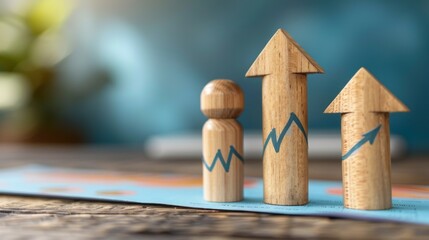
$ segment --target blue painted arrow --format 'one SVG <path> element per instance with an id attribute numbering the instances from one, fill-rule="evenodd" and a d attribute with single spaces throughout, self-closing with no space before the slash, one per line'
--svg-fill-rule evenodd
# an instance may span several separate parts
<path id="1" fill-rule="evenodd" d="M 368 142 L 372 145 L 373 144 L 378 133 L 382 125 L 380 123 L 380 125 L 366 133 L 362 135 L 364 137 L 354 145 L 346 154 L 342 156 L 342 160 L 346 160 L 349 157 L 356 151 L 360 148 L 367 142 Z"/>
<path id="2" fill-rule="evenodd" d="M 229 172 L 230 166 L 232 161 L 232 157 L 234 156 L 238 159 L 244 163 L 244 159 L 243 158 L 231 144 L 228 156 L 226 162 L 222 154 L 220 149 L 219 148 L 210 166 L 205 160 L 204 161 L 204 157 L 202 160 L 204 165 L 208 171 L 212 172 L 218 160 L 219 160 L 223 167 L 225 171 L 225 172 Z"/>
<path id="3" fill-rule="evenodd" d="M 278 139 L 277 140 L 276 128 L 272 129 L 264 143 L 263 152 L 264 153 L 271 139 L 271 141 L 273 146 L 276 153 L 278 153 L 280 149 L 281 144 L 286 134 L 294 122 L 303 134 L 306 141 L 307 142 L 308 142 L 307 135 L 303 125 L 297 116 L 294 112 L 292 112 L 288 121 L 283 129 L 280 134 Z"/>

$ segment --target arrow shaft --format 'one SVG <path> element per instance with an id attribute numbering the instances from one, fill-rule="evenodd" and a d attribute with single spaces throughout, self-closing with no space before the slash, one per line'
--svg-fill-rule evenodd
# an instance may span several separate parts
<path id="1" fill-rule="evenodd" d="M 289 114 L 280 117 L 279 113 L 285 112 L 288 113 L 295 112 L 300 119 L 307 117 L 307 84 L 306 75 L 300 74 L 271 74 L 264 77 L 262 85 L 263 109 L 263 124 L 275 124 L 284 125 L 288 121 Z M 272 129 L 269 126 L 269 131 Z"/>
<path id="2" fill-rule="evenodd" d="M 346 113 L 341 115 L 341 127 L 343 156 L 346 160 L 342 161 L 344 197 L 344 203 L 345 207 L 357 209 L 384 209 L 389 208 L 391 204 L 390 161 L 389 122 L 389 113 L 357 112 L 351 113 Z"/>
<path id="3" fill-rule="evenodd" d="M 296 74 L 286 73 L 284 74 L 271 74 L 264 77 L 262 85 L 263 109 L 263 140 L 264 146 L 263 165 L 264 187 L 264 198 L 266 202 L 274 204 L 291 205 L 298 205 L 307 203 L 308 184 L 307 155 L 308 157 L 307 136 L 307 84 L 306 75 L 302 74 Z"/>

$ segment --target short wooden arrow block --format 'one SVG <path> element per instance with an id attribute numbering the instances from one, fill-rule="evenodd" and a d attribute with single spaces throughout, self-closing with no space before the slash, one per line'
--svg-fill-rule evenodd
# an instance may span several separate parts
<path id="1" fill-rule="evenodd" d="M 326 109 L 324 113 L 341 113 L 342 158 L 343 188 L 344 206 L 348 208 L 367 210 L 379 210 L 391 208 L 392 203 L 391 188 L 391 170 L 389 116 L 389 112 L 405 112 L 410 110 L 393 95 L 372 75 L 366 69 L 361 68 L 352 78 L 349 82 L 334 100 Z"/>

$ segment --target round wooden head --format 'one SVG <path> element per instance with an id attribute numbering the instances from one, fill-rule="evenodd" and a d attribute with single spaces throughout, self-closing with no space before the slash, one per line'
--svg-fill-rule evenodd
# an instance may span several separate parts
<path id="1" fill-rule="evenodd" d="M 244 96 L 242 91 L 240 87 L 234 82 L 230 80 L 218 79 L 210 82 L 206 85 L 202 91 L 201 96 L 201 109 L 204 115 L 210 118 L 216 118 L 225 119 L 236 118 L 240 115 L 243 110 L 244 106 Z"/>

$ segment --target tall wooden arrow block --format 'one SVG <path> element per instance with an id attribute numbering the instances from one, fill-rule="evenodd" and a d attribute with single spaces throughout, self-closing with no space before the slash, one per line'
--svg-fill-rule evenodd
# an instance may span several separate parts
<path id="1" fill-rule="evenodd" d="M 367 210 L 378 210 L 391 208 L 392 197 L 391 196 L 391 170 L 389 116 L 389 112 L 405 112 L 409 111 L 407 107 L 394 96 L 372 75 L 365 68 L 361 68 L 352 78 L 330 105 L 326 108 L 325 113 L 341 113 L 342 159 L 343 190 L 344 206 L 348 208 Z"/>
<path id="2" fill-rule="evenodd" d="M 263 165 L 264 193 L 264 201 L 269 204 L 286 205 L 302 205 L 308 203 L 308 155 L 307 132 L 307 73 L 323 73 L 323 69 L 298 45 L 286 31 L 279 29 L 270 40 L 246 73 L 246 77 L 263 77 L 262 90 L 263 106 L 262 110 L 263 116 L 263 142 L 264 146 Z"/>

